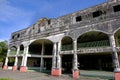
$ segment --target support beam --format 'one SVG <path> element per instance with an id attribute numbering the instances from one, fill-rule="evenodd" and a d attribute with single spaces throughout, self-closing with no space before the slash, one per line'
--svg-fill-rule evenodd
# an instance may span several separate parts
<path id="1" fill-rule="evenodd" d="M 20 68 L 20 72 L 26 72 L 27 70 L 26 63 L 27 65 L 27 56 L 29 47 L 27 46 L 25 46 L 24 49 L 24 54 L 22 59 L 22 63 Z"/>
<path id="2" fill-rule="evenodd" d="M 120 67 L 119 63 L 118 56 L 116 48 L 115 39 L 113 34 L 110 34 L 109 37 L 110 43 L 112 50 L 112 57 L 114 66 L 115 80 L 120 80 Z"/>
<path id="3" fill-rule="evenodd" d="M 13 71 L 17 70 L 18 65 L 17 67 L 18 61 L 18 57 L 16 55 L 15 60 L 15 62 L 13 68 L 12 69 Z M 16 54 L 18 55 L 20 50 L 20 47 L 18 46 Z"/>
<path id="4" fill-rule="evenodd" d="M 44 42 L 43 40 L 42 47 L 41 54 L 42 58 L 41 56 L 40 68 L 40 71 L 43 71 L 44 66 L 44 62 L 43 57 L 45 47 Z"/>
<path id="5" fill-rule="evenodd" d="M 13 71 L 17 70 L 18 65 L 17 67 L 18 59 L 18 57 L 16 55 L 15 60 L 15 62 L 13 67 L 12 68 Z"/>
<path id="6" fill-rule="evenodd" d="M 56 62 L 56 43 L 54 43 L 53 49 L 53 53 L 52 64 L 52 68 L 51 75 L 53 75 L 53 77 L 56 73 L 55 74 Z"/>
<path id="7" fill-rule="evenodd" d="M 57 58 L 57 73 L 58 71 L 57 75 L 60 76 L 61 76 L 62 72 L 61 65 L 61 58 L 60 54 L 61 50 L 61 41 L 57 43 L 57 56 L 56 54 Z"/>
<path id="8" fill-rule="evenodd" d="M 43 71 L 44 66 L 44 62 L 43 57 L 41 57 L 40 66 L 40 71 Z"/>
<path id="9" fill-rule="evenodd" d="M 7 70 L 8 68 L 8 57 L 6 57 L 5 63 L 3 67 L 3 70 Z"/>
<path id="10" fill-rule="evenodd" d="M 6 57 L 5 63 L 3 67 L 3 70 L 7 70 L 8 68 L 8 57 Z M 7 55 L 9 55 L 10 51 L 10 49 L 8 49 Z"/>
<path id="11" fill-rule="evenodd" d="M 53 57 L 52 68 L 51 75 L 54 76 L 61 76 L 61 60 L 60 53 L 59 55 L 61 43 L 60 42 L 58 43 L 54 43 L 54 50 Z"/>
<path id="12" fill-rule="evenodd" d="M 77 48 L 77 40 L 74 40 L 73 44 L 74 48 L 73 63 L 73 78 L 78 78 L 79 76 L 78 63 Z"/>

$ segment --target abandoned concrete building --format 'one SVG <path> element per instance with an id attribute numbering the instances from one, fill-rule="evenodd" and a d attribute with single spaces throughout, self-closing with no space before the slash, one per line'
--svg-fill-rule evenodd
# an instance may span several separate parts
<path id="1" fill-rule="evenodd" d="M 120 27 L 120 0 L 110 0 L 108 1 L 103 3 L 86 9 L 82 10 L 66 15 L 56 18 L 49 19 L 45 18 L 43 18 L 39 20 L 33 25 L 25 29 L 17 31 L 13 33 L 12 32 L 11 38 L 9 43 L 9 47 L 5 63 L 3 67 L 4 70 L 9 69 L 15 70 L 19 69 L 22 72 L 26 72 L 27 70 L 31 70 L 50 71 L 52 76 L 53 75 L 58 76 L 62 75 L 62 73 L 72 73 L 75 78 L 79 76 L 79 71 L 82 70 L 97 70 L 110 71 L 114 71 L 115 76 L 115 80 L 120 80 Z"/>

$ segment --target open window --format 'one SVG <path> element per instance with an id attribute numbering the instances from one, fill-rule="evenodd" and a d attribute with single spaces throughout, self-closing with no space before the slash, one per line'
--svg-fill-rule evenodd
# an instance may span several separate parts
<path id="1" fill-rule="evenodd" d="M 20 34 L 18 34 L 17 37 L 18 39 L 20 36 Z"/>
<path id="2" fill-rule="evenodd" d="M 82 17 L 81 16 L 77 16 L 76 18 L 76 22 L 82 21 Z"/>
<path id="3" fill-rule="evenodd" d="M 120 11 L 120 5 L 115 5 L 117 6 L 113 6 L 114 12 L 116 12 Z"/>
<path id="4" fill-rule="evenodd" d="M 97 11 L 93 12 L 93 18 L 98 17 L 102 15 L 102 11 Z"/>
<path id="5" fill-rule="evenodd" d="M 12 38 L 13 39 L 16 37 L 13 35 Z"/>
<path id="6" fill-rule="evenodd" d="M 48 25 L 50 25 L 51 24 L 51 20 L 49 19 L 48 21 Z"/>

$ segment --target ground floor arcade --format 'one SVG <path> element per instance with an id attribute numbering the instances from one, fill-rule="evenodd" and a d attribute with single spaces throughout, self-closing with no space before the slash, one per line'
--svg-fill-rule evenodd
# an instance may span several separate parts
<path id="1" fill-rule="evenodd" d="M 80 72 L 78 71 L 81 70 L 96 70 L 115 71 L 119 71 L 120 54 L 119 53 L 120 51 L 115 48 L 118 47 L 119 49 L 119 39 L 118 39 L 120 35 L 117 35 L 117 39 L 115 41 L 114 35 L 111 35 L 109 36 L 101 32 L 96 32 L 92 31 L 94 32 L 89 32 L 84 34 L 80 36 L 76 39 L 71 38 L 73 37 L 68 36 L 64 36 L 60 41 L 56 42 L 54 42 L 48 39 L 40 39 L 32 41 L 30 42 L 32 43 L 21 44 L 20 46 L 16 47 L 17 46 L 12 46 L 11 49 L 8 50 L 8 55 L 10 55 L 6 57 L 6 60 L 4 68 L 6 70 L 9 65 L 13 67 L 12 69 L 14 70 L 18 69 L 22 72 L 25 72 L 30 69 L 35 69 L 41 71 L 50 71 L 52 75 L 59 76 L 63 73 L 69 73 L 73 74 L 73 77 L 78 77 Z M 116 43 L 117 45 L 117 46 L 115 45 Z M 13 58 L 12 59 L 12 60 L 9 59 Z"/>

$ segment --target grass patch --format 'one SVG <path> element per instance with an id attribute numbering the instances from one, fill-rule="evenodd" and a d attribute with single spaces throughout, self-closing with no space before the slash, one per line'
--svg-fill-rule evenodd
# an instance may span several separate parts
<path id="1" fill-rule="evenodd" d="M 0 80 L 13 80 L 15 79 L 5 78 L 0 78 Z"/>

